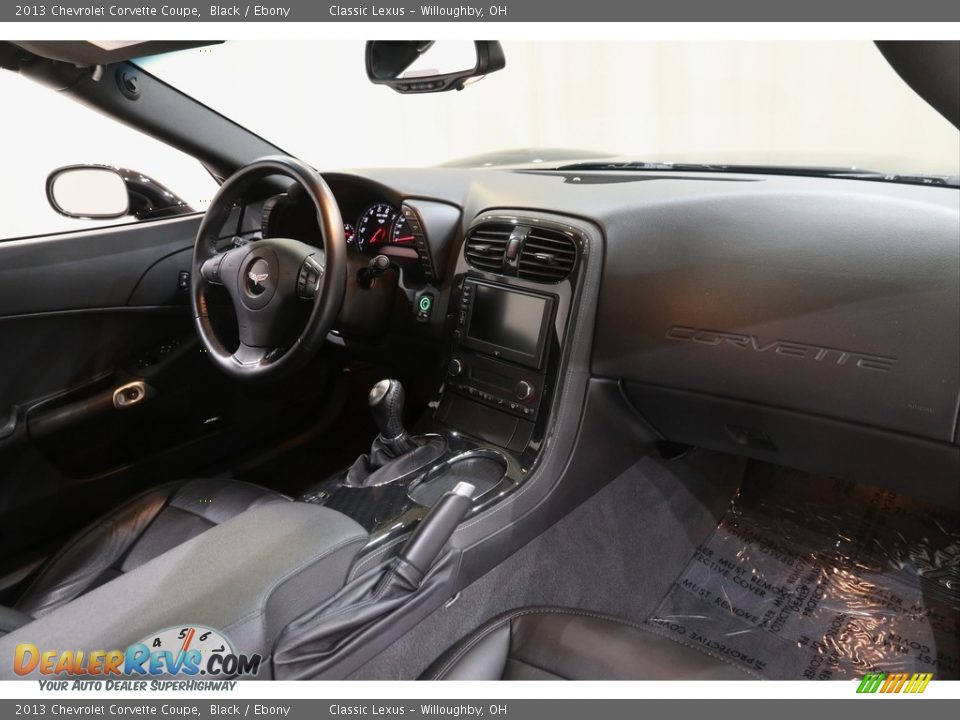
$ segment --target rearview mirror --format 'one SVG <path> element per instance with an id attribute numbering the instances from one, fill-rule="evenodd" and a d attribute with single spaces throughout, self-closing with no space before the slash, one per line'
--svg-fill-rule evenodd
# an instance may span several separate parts
<path id="1" fill-rule="evenodd" d="M 68 217 L 88 219 L 111 219 L 123 217 L 129 213 L 129 197 L 125 181 L 118 171 L 111 167 L 88 165 L 76 165 L 59 168 L 48 176 L 46 187 L 48 201 L 57 212 Z"/>
<path id="2" fill-rule="evenodd" d="M 369 41 L 366 46 L 366 66 L 368 77 L 372 83 L 386 85 L 401 93 L 428 93 L 463 89 L 465 85 L 505 67 L 505 58 L 502 47 L 498 41 Z"/>

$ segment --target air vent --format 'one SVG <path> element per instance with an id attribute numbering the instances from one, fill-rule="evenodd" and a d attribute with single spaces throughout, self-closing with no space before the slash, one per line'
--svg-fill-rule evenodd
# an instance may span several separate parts
<path id="1" fill-rule="evenodd" d="M 502 272 L 504 256 L 510 236 L 514 229 L 514 225 L 503 223 L 484 223 L 472 230 L 466 244 L 465 255 L 468 263 L 479 270 L 498 273 Z"/>
<path id="2" fill-rule="evenodd" d="M 570 236 L 561 231 L 543 227 L 531 227 L 520 252 L 517 274 L 519 278 L 545 283 L 555 283 L 567 278 L 575 266 L 577 254 L 576 244 Z"/>

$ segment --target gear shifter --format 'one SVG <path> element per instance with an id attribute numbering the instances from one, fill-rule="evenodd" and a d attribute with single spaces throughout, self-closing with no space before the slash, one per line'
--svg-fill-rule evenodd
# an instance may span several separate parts
<path id="1" fill-rule="evenodd" d="M 343 481 L 345 485 L 352 487 L 365 487 L 381 485 L 415 474 L 436 461 L 444 452 L 446 445 L 442 438 L 425 436 L 412 439 L 405 430 L 402 419 L 405 396 L 404 388 L 397 379 L 384 379 L 374 385 L 368 396 L 368 403 L 379 433 L 373 442 L 369 453 L 358 458 L 349 469 Z"/>
<path id="2" fill-rule="evenodd" d="M 369 394 L 368 401 L 375 422 L 379 431 L 379 436 L 375 442 L 381 443 L 389 452 L 391 457 L 397 457 L 418 447 L 409 437 L 403 425 L 402 416 L 405 399 L 405 392 L 403 386 L 398 380 L 390 379 L 384 379 L 374 385 Z"/>

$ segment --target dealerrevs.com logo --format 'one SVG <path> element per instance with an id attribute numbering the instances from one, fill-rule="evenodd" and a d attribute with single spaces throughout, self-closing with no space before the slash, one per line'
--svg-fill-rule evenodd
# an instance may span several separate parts
<path id="1" fill-rule="evenodd" d="M 257 675 L 262 659 L 259 654 L 249 655 L 237 654 L 227 637 L 215 629 L 199 625 L 187 625 L 167 628 L 151 635 L 125 649 L 99 650 L 72 650 L 42 649 L 31 643 L 23 643 L 16 646 L 14 653 L 14 672 L 23 677 L 34 675 L 73 678 L 83 677 L 190 676 L 218 676 Z"/>

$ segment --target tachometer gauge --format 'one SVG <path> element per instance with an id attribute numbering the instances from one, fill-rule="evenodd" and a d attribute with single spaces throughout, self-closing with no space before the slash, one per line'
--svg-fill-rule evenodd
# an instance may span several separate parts
<path id="1" fill-rule="evenodd" d="M 368 208 L 359 218 L 354 236 L 357 247 L 361 252 L 383 245 L 389 245 L 391 238 L 391 232 L 397 212 L 395 208 L 386 203 L 378 203 Z"/>
<path id="2" fill-rule="evenodd" d="M 411 245 L 415 242 L 415 237 L 406 219 L 402 214 L 398 214 L 394 223 L 391 235 L 391 243 L 397 245 Z"/>

